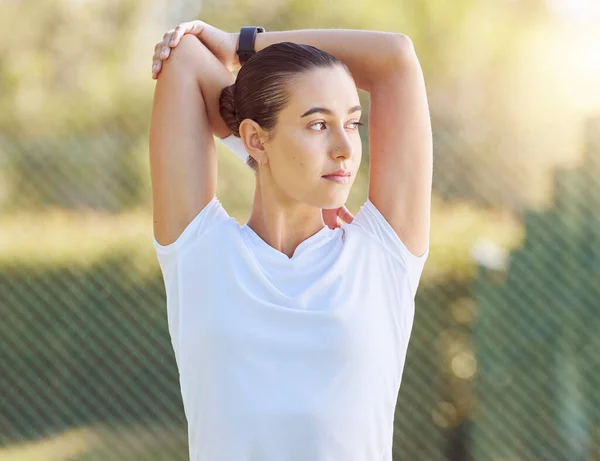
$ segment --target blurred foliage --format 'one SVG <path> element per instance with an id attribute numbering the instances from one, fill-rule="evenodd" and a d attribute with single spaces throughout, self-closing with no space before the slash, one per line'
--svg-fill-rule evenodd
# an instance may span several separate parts
<path id="1" fill-rule="evenodd" d="M 597 81 L 600 76 L 600 36 L 596 28 L 565 21 L 543 0 L 380 0 L 373 1 L 190 0 L 4 0 L 0 17 L 0 345 L 0 460 L 186 460 L 185 422 L 166 322 L 164 289 L 151 242 L 151 197 L 147 139 L 154 84 L 150 70 L 154 44 L 177 23 L 198 18 L 232 33 L 244 25 L 260 24 L 271 30 L 318 28 L 371 29 L 405 33 L 413 39 L 426 79 L 434 132 L 435 159 L 431 251 L 417 298 L 417 313 L 397 408 L 394 444 L 395 459 L 464 461 L 469 460 L 531 459 L 585 461 L 577 441 L 589 441 L 589 460 L 599 456 L 597 430 L 598 346 L 593 329 L 597 322 L 597 208 L 593 199 L 599 177 L 589 165 L 575 172 L 552 174 L 555 168 L 575 165 L 596 148 L 598 128 L 592 127 L 583 143 L 583 122 L 600 109 Z M 254 190 L 253 173 L 220 145 L 218 194 L 228 212 L 242 224 L 248 218 Z M 347 206 L 355 213 L 366 198 L 369 160 L 367 127 L 362 132 L 365 157 Z M 496 264 L 503 251 L 513 250 L 509 268 L 478 268 L 475 260 L 492 242 L 501 247 L 487 260 Z M 532 372 L 532 378 L 518 376 L 518 386 L 497 379 L 499 369 L 513 374 Z M 536 445 L 572 433 L 569 443 L 544 450 Z M 545 334 L 543 355 L 527 347 Z M 368 94 L 360 92 L 362 106 L 369 108 Z M 527 420 L 531 408 L 539 420 Z"/>
<path id="2" fill-rule="evenodd" d="M 476 300 L 480 308 L 479 318 L 474 328 L 474 342 L 480 365 L 477 390 L 478 406 L 473 433 L 473 454 L 476 460 L 521 458 L 526 459 L 564 459 L 579 461 L 597 459 L 600 454 L 600 307 L 600 147 L 600 119 L 588 124 L 588 148 L 584 163 L 575 169 L 558 171 L 555 176 L 555 206 L 542 212 L 531 210 L 524 214 L 526 238 L 522 247 L 510 255 L 510 265 L 507 275 L 498 280 L 493 271 L 483 265 L 477 285 Z"/>
<path id="3" fill-rule="evenodd" d="M 2 38 L 0 46 L 0 105 L 3 109 L 0 115 L 0 130 L 6 134 L 21 133 L 29 138 L 50 139 L 97 131 L 110 132 L 111 128 L 138 133 L 144 125 L 143 111 L 150 107 L 147 93 L 136 86 L 134 71 L 128 64 L 129 58 L 128 47 L 133 42 L 146 2 L 109 0 L 100 2 L 31 0 L 26 2 L 21 1 L 3 2 L 0 23 Z"/>
<path id="4" fill-rule="evenodd" d="M 488 205 L 522 208 L 531 203 L 541 203 L 551 196 L 548 172 L 559 163 L 577 159 L 576 143 L 581 141 L 580 124 L 600 103 L 600 96 L 592 93 L 592 81 L 580 78 L 587 54 L 568 44 L 573 31 L 563 28 L 544 0 L 499 1 L 495 0 L 463 0 L 451 2 L 412 0 L 379 0 L 375 3 L 272 0 L 205 1 L 196 5 L 183 0 L 167 4 L 155 1 L 31 0 L 5 2 L 0 20 L 0 91 L 0 163 L 10 172 L 0 193 L 0 204 L 7 209 L 55 204 L 67 207 L 102 207 L 113 210 L 131 207 L 149 195 L 146 172 L 137 166 L 147 160 L 135 148 L 146 135 L 153 82 L 149 77 L 153 47 L 165 31 L 196 16 L 227 31 L 237 31 L 241 25 L 259 23 L 271 30 L 326 27 L 374 29 L 407 33 L 414 41 L 426 77 L 437 153 L 434 186 L 446 198 L 467 198 Z M 45 190 L 24 198 L 20 188 L 28 182 L 27 173 L 45 168 L 48 184 L 65 188 L 62 194 Z M 83 192 L 90 183 L 102 188 L 105 177 L 112 177 L 117 170 L 122 184 L 110 187 L 118 197 L 98 199 Z M 17 47 L 11 25 L 23 23 L 23 17 L 33 26 L 19 28 Z M 568 71 L 562 53 L 569 51 Z M 97 179 L 84 174 L 90 170 L 98 173 Z"/>
<path id="5" fill-rule="evenodd" d="M 434 176 L 434 188 L 448 198 L 470 198 L 483 204 L 521 208 L 532 203 L 544 203 L 551 195 L 548 173 L 557 163 L 570 160 L 578 154 L 572 147 L 581 142 L 580 124 L 600 105 L 600 95 L 590 94 L 595 89 L 592 81 L 578 88 L 580 105 L 574 106 L 573 90 L 565 87 L 579 83 L 573 74 L 582 72 L 582 68 L 565 69 L 561 51 L 577 56 L 569 44 L 570 31 L 561 29 L 544 0 L 499 1 L 495 0 L 426 1 L 420 0 L 381 0 L 374 2 L 347 1 L 342 3 L 307 0 L 300 2 L 261 0 L 214 1 L 205 2 L 200 18 L 227 30 L 236 31 L 241 24 L 262 24 L 269 30 L 312 28 L 338 28 L 371 29 L 405 33 L 413 39 L 426 79 L 436 147 L 436 169 L 439 173 Z M 551 129 L 554 136 L 546 136 Z"/>

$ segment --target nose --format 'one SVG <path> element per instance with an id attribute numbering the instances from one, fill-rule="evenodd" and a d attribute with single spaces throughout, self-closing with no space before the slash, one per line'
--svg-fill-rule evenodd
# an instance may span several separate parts
<path id="1" fill-rule="evenodd" d="M 333 159 L 346 158 L 346 159 L 352 157 L 353 153 L 353 147 L 351 142 L 349 138 L 346 134 L 342 134 L 342 135 L 335 137 L 335 139 L 330 150 L 331 156 Z"/>

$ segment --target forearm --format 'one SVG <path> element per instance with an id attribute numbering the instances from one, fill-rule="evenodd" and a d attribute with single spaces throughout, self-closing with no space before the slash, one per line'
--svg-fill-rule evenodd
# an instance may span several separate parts
<path id="1" fill-rule="evenodd" d="M 331 29 L 307 29 L 303 30 L 268 32 L 256 34 L 255 49 L 259 51 L 272 44 L 286 41 L 301 44 L 305 44 L 313 46 L 329 53 L 345 63 L 354 77 L 357 87 L 368 92 L 372 86 L 378 79 L 387 76 L 397 63 L 402 53 L 409 52 L 412 48 L 412 43 L 406 35 L 386 32 L 363 30 Z"/>

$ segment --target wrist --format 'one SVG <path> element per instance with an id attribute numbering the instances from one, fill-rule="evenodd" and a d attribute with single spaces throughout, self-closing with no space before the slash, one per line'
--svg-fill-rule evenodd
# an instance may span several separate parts
<path id="1" fill-rule="evenodd" d="M 238 65 L 242 66 L 257 53 L 256 45 L 256 37 L 260 35 L 266 30 L 263 26 L 243 26 L 240 31 L 237 38 L 237 44 L 236 53 L 240 64 Z"/>
<path id="2" fill-rule="evenodd" d="M 231 71 L 236 71 L 240 69 L 241 67 L 238 54 L 237 51 L 239 47 L 239 40 L 240 34 L 239 32 L 237 33 L 232 33 L 232 40 L 234 44 L 233 54 L 232 59 L 232 67 Z"/>

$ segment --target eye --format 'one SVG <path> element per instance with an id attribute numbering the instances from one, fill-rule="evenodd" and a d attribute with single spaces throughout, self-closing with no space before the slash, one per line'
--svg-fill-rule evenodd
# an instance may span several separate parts
<path id="1" fill-rule="evenodd" d="M 320 125 L 323 125 L 323 127 L 325 126 L 325 122 L 317 122 L 310 125 L 310 129 L 314 131 L 324 131 L 319 129 L 315 130 L 313 127 Z M 358 127 L 364 125 L 364 123 L 357 122 L 353 122 L 349 124 L 351 125 L 355 125 L 351 128 L 354 130 L 358 130 Z"/>

